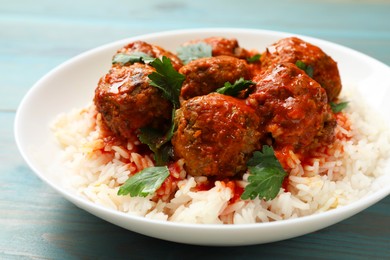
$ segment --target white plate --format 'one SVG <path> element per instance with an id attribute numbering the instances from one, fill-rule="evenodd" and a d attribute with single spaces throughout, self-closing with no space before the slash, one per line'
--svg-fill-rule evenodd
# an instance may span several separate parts
<path id="1" fill-rule="evenodd" d="M 113 54 L 118 49 L 127 43 L 136 40 L 142 40 L 159 45 L 174 52 L 178 45 L 188 40 L 213 36 L 233 37 L 238 39 L 241 46 L 250 49 L 255 48 L 263 51 L 265 47 L 284 37 L 291 36 L 291 34 L 260 30 L 236 29 L 226 29 L 207 29 L 175 31 L 152 34 L 131 38 L 105 45 L 82 54 L 68 61 L 51 71 L 33 86 L 22 101 L 16 115 L 15 126 L 15 136 L 18 147 L 26 162 L 41 179 L 77 206 L 107 221 L 132 231 L 146 235 L 175 242 L 203 245 L 245 245 L 271 242 L 290 238 L 316 231 L 345 219 L 365 209 L 390 194 L 390 186 L 377 191 L 350 205 L 323 213 L 300 218 L 268 223 L 237 225 L 211 225 L 183 224 L 150 220 L 142 217 L 132 216 L 96 205 L 62 187 L 58 179 L 48 166 L 53 158 L 59 151 L 54 145 L 50 145 L 49 134 L 49 124 L 58 114 L 70 111 L 73 108 L 80 108 L 91 102 L 98 79 L 108 70 Z M 345 47 L 318 39 L 297 35 L 299 37 L 320 47 L 338 62 L 342 80 L 354 85 L 366 99 L 369 105 L 380 112 L 390 111 L 390 88 L 390 68 L 383 64 L 365 55 Z M 36 149 L 47 146 L 46 156 L 42 162 L 36 155 Z M 390 114 L 382 113 L 385 120 L 390 123 Z"/>

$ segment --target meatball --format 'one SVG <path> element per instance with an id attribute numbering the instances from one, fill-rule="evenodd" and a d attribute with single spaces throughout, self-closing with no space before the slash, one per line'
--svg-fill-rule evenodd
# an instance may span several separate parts
<path id="1" fill-rule="evenodd" d="M 135 41 L 128 44 L 122 48 L 117 51 L 117 53 L 132 54 L 130 53 L 142 52 L 153 58 L 161 58 L 165 56 L 170 59 L 173 66 L 176 70 L 179 70 L 182 65 L 183 65 L 180 59 L 174 54 L 158 46 L 147 43 L 143 41 Z"/>
<path id="2" fill-rule="evenodd" d="M 111 131 L 117 135 L 128 139 L 133 137 L 134 130 L 142 127 L 149 126 L 160 128 L 166 124 L 171 118 L 172 105 L 169 101 L 162 97 L 160 90 L 150 85 L 148 77 L 154 70 L 150 65 L 138 63 L 128 66 L 122 66 L 112 67 L 108 73 L 101 78 L 95 91 L 94 102 L 99 113 L 101 113 L 103 121 Z"/>
<path id="3" fill-rule="evenodd" d="M 215 176 L 218 178 L 231 177 L 246 170 L 246 162 L 255 150 L 260 148 L 260 140 L 262 133 L 258 131 L 258 127 L 260 120 L 255 111 L 250 107 L 243 100 L 217 93 L 212 93 L 207 95 L 195 97 L 184 102 L 182 107 L 176 111 L 175 121 L 177 122 L 178 127 L 172 139 L 173 150 L 176 158 L 184 158 L 185 162 L 185 167 L 188 173 L 194 176 Z"/>
<path id="4" fill-rule="evenodd" d="M 186 76 L 181 89 L 181 98 L 185 100 L 197 96 L 205 95 L 212 92 L 221 87 L 223 87 L 225 82 L 233 83 L 241 77 L 246 78 L 250 77 L 250 71 L 246 62 L 243 60 L 229 56 L 219 56 L 215 57 L 212 57 L 197 59 L 183 66 L 179 71 L 182 74 Z"/>
<path id="5" fill-rule="evenodd" d="M 212 56 L 219 56 L 223 55 L 236 57 L 238 58 L 245 59 L 251 56 L 250 52 L 240 47 L 238 42 L 236 38 L 229 39 L 221 37 L 211 37 L 203 39 L 197 40 L 196 40 L 185 43 L 183 46 L 203 42 L 211 46 L 212 48 Z"/>
<path id="6" fill-rule="evenodd" d="M 326 143 L 333 141 L 335 124 L 336 124 L 334 116 L 328 103 L 327 96 L 324 89 L 318 83 L 312 79 L 302 70 L 292 63 L 283 63 L 270 68 L 257 77 L 252 80 L 256 83 L 254 92 L 249 95 L 246 102 L 257 111 L 258 115 L 262 117 L 266 133 L 272 137 L 274 147 L 278 149 L 288 146 L 297 151 L 299 150 L 303 152 L 315 147 L 319 142 Z"/>
<path id="7" fill-rule="evenodd" d="M 278 41 L 264 52 L 261 57 L 262 67 L 265 69 L 275 64 L 287 62 L 295 64 L 298 60 L 313 68 L 313 79 L 317 81 L 326 91 L 329 102 L 334 101 L 340 93 L 342 86 L 337 64 L 334 60 L 320 49 L 320 48 L 295 37 L 288 38 L 285 38 Z"/>

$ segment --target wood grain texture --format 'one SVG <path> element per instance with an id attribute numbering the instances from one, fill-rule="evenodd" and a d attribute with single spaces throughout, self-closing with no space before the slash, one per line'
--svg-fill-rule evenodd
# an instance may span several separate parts
<path id="1" fill-rule="evenodd" d="M 79 209 L 64 199 L 35 176 L 18 153 L 13 136 L 13 123 L 17 106 L 25 94 L 38 79 L 59 64 L 84 51 L 112 41 L 141 34 L 166 30 L 189 28 L 224 27 L 238 27 L 276 30 L 308 35 L 342 44 L 367 54 L 390 65 L 390 1 L 357 1 L 305 0 L 257 1 L 212 0 L 206 1 L 160 1 L 156 0 L 140 1 L 87 1 L 15 0 L 0 5 L 0 259 L 109 259 L 120 258 L 143 259 L 162 257 L 172 259 L 188 256 L 192 258 L 240 259 L 265 257 L 287 259 L 297 258 L 302 259 L 390 259 L 390 196 L 375 205 L 349 219 L 328 228 L 301 237 L 269 244 L 241 247 L 199 247 L 168 242 L 140 235 L 115 226 Z"/>

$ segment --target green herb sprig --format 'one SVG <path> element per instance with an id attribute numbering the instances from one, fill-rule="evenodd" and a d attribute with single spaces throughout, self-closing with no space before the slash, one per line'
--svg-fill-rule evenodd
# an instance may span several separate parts
<path id="1" fill-rule="evenodd" d="M 154 153 L 155 160 L 157 165 L 160 165 L 167 162 L 172 152 L 171 146 L 169 142 L 171 139 L 176 128 L 174 120 L 175 112 L 180 105 L 179 98 L 182 85 L 185 79 L 185 76 L 177 72 L 174 68 L 169 58 L 163 56 L 161 61 L 159 58 L 154 60 L 149 64 L 157 70 L 149 75 L 148 76 L 151 81 L 150 85 L 159 89 L 162 91 L 162 95 L 173 104 L 173 107 L 170 127 L 166 133 L 147 127 L 140 129 L 140 133 L 138 136 L 141 142 L 148 145 L 149 147 Z"/>
<path id="2" fill-rule="evenodd" d="M 140 128 L 140 132 L 137 136 L 142 143 L 148 145 L 149 149 L 154 153 L 154 158 L 156 165 L 162 165 L 168 162 L 169 158 L 173 156 L 172 146 L 170 142 L 169 142 L 173 136 L 176 126 L 174 119 L 173 121 L 175 110 L 173 108 L 172 114 L 172 118 L 170 127 L 166 133 L 164 133 L 156 129 L 150 127 L 146 127 Z"/>
<path id="3" fill-rule="evenodd" d="M 334 113 L 338 113 L 345 109 L 347 107 L 349 102 L 347 101 L 338 103 L 330 102 L 330 104 L 331 108 Z"/>
<path id="4" fill-rule="evenodd" d="M 172 102 L 173 106 L 171 120 L 171 124 L 167 132 L 162 132 L 156 129 L 149 127 L 140 128 L 140 131 L 138 135 L 139 140 L 144 144 L 146 144 L 154 154 L 155 162 L 157 166 L 147 168 L 129 178 L 120 188 L 117 195 L 143 196 L 144 197 L 156 191 L 162 184 L 169 175 L 169 171 L 167 167 L 163 166 L 172 156 L 172 146 L 169 141 L 170 141 L 176 128 L 176 125 L 173 119 L 175 111 L 179 106 L 179 97 L 182 84 L 185 79 L 185 76 L 177 72 L 173 67 L 169 58 L 163 56 L 161 60 L 157 58 L 153 59 L 149 64 L 157 70 L 148 75 L 149 79 L 151 80 L 150 85 L 161 90 L 163 97 Z"/>
<path id="5" fill-rule="evenodd" d="M 241 78 L 235 81 L 234 84 L 229 83 L 231 82 L 226 82 L 223 87 L 217 89 L 216 92 L 221 94 L 233 96 L 237 96 L 241 91 L 246 89 L 255 84 L 255 83 L 249 80 L 245 80 L 245 79 L 241 77 Z"/>
<path id="6" fill-rule="evenodd" d="M 135 52 L 133 53 L 128 54 L 126 53 L 119 53 L 114 56 L 112 62 L 112 64 L 119 64 L 123 66 L 131 64 L 138 63 L 136 62 L 148 64 L 154 60 L 155 58 L 152 57 L 143 52 Z"/>
<path id="7" fill-rule="evenodd" d="M 161 60 L 156 58 L 149 64 L 157 70 L 147 76 L 151 81 L 150 85 L 151 85 L 161 90 L 165 98 L 173 103 L 174 107 L 177 108 L 180 106 L 179 99 L 181 87 L 185 79 L 185 76 L 176 71 L 173 67 L 171 62 L 169 58 L 163 56 Z"/>
<path id="8" fill-rule="evenodd" d="M 184 64 L 187 64 L 192 61 L 201 58 L 207 57 L 211 57 L 212 55 L 212 46 L 203 42 L 198 42 L 200 43 L 191 44 L 183 46 L 181 46 L 177 49 L 177 53 L 178 57 L 182 60 Z"/>
<path id="9" fill-rule="evenodd" d="M 254 63 L 260 61 L 261 55 L 262 54 L 256 54 L 252 56 L 247 58 L 247 62 L 250 63 Z"/>
<path id="10" fill-rule="evenodd" d="M 305 71 L 306 74 L 311 78 L 313 78 L 314 70 L 313 66 L 305 64 L 303 61 L 299 60 L 297 60 L 295 64 L 298 68 L 304 71 Z"/>
<path id="11" fill-rule="evenodd" d="M 117 194 L 123 196 L 128 194 L 132 197 L 140 196 L 141 197 L 145 197 L 150 194 L 154 193 L 157 189 L 161 187 L 162 184 L 165 180 L 170 174 L 169 170 L 167 166 L 161 166 L 159 167 L 154 167 L 146 168 L 132 176 L 120 187 Z"/>
<path id="12" fill-rule="evenodd" d="M 244 200 L 249 199 L 254 200 L 257 196 L 261 199 L 270 200 L 274 199 L 278 194 L 281 187 L 284 179 L 287 175 L 287 174 L 280 163 L 277 159 L 271 146 L 263 146 L 262 151 L 258 151 L 254 152 L 253 156 L 247 163 L 250 175 L 249 174 L 248 180 L 249 184 L 245 188 L 243 193 L 240 198 Z"/>

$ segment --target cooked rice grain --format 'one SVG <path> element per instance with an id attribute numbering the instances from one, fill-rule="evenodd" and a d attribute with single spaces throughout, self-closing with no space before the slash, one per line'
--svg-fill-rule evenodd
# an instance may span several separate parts
<path id="1" fill-rule="evenodd" d="M 385 175 L 389 168 L 388 163 L 390 152 L 390 137 L 388 126 L 374 113 L 362 106 L 363 102 L 356 93 L 350 94 L 345 99 L 350 102 L 343 116 L 341 114 L 338 119 L 340 123 L 336 128 L 337 141 L 314 154 L 310 164 L 302 165 L 297 156 L 291 152 L 287 164 L 291 169 L 289 176 L 288 192 L 281 189 L 277 197 L 270 202 L 257 199 L 250 201 L 231 201 L 234 192 L 223 182 L 217 181 L 214 187 L 208 190 L 199 190 L 195 188 L 198 184 L 207 182 L 207 177 L 195 177 L 187 176 L 183 168 L 183 159 L 177 162 L 177 172 L 172 173 L 170 179 L 157 191 L 158 195 L 145 197 L 117 196 L 117 190 L 133 173 L 154 165 L 150 156 L 137 153 L 136 149 L 140 142 L 130 142 L 124 147 L 117 144 L 106 144 L 101 137 L 98 117 L 93 105 L 58 116 L 52 126 L 52 130 L 61 148 L 61 160 L 67 169 L 65 180 L 71 184 L 78 194 L 95 203 L 130 214 L 158 220 L 192 223 L 236 224 L 275 221 L 318 213 L 346 205 L 390 183 L 389 174 Z M 237 181 L 236 185 L 245 187 L 248 174 L 244 174 L 242 181 Z"/>

